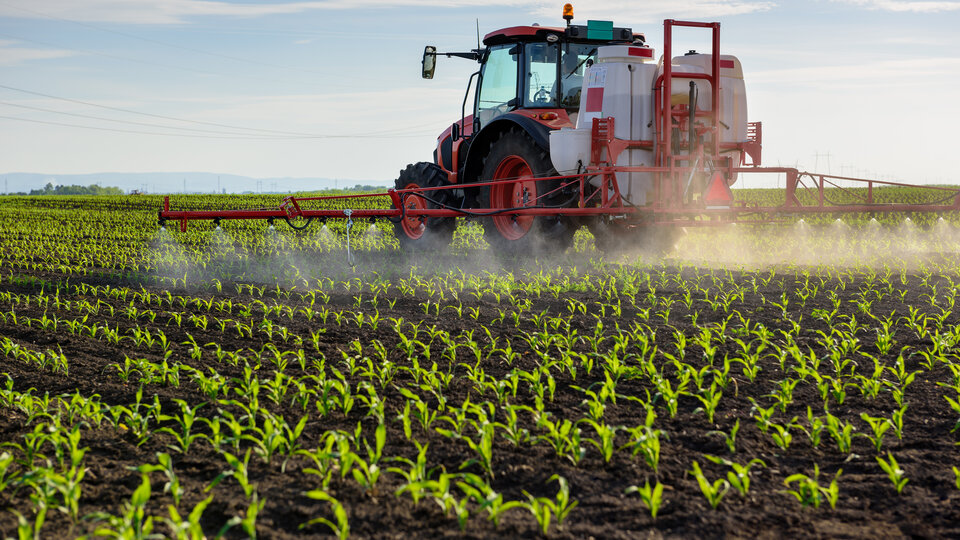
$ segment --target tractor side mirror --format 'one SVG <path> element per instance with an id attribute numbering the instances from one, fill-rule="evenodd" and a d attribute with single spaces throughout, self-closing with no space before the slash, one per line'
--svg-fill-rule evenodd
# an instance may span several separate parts
<path id="1" fill-rule="evenodd" d="M 427 45 L 424 50 L 422 62 L 422 78 L 427 79 L 432 79 L 434 75 L 436 64 L 436 47 Z"/>

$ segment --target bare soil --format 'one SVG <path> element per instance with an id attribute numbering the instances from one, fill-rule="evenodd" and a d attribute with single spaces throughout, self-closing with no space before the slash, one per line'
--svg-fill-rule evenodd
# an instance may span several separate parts
<path id="1" fill-rule="evenodd" d="M 526 493 L 552 497 L 558 488 L 551 475 L 565 476 L 577 505 L 561 528 L 551 525 L 551 538 L 935 538 L 960 537 L 960 492 L 954 484 L 951 466 L 960 465 L 957 437 L 951 431 L 955 421 L 936 382 L 951 380 L 945 365 L 926 371 L 907 390 L 908 407 L 902 441 L 888 432 L 883 449 L 894 453 L 910 482 L 899 495 L 876 462 L 877 452 L 866 437 L 855 437 L 851 454 L 841 453 L 827 434 L 817 448 L 797 429 L 788 451 L 781 450 L 755 424 L 750 397 L 766 405 L 784 374 L 777 359 L 767 356 L 754 383 L 735 369 L 735 392 L 726 392 L 713 423 L 708 423 L 696 398 L 682 396 L 674 419 L 659 405 L 657 427 L 665 431 L 658 477 L 639 457 L 619 450 L 607 464 L 592 445 L 579 465 L 558 458 L 546 443 L 516 447 L 498 436 L 495 442 L 492 485 L 509 500 L 526 500 Z M 106 424 L 81 430 L 88 471 L 82 485 L 81 514 L 120 513 L 140 481 L 139 465 L 156 462 L 156 452 L 170 452 L 185 489 L 181 514 L 210 494 L 204 490 L 227 465 L 207 441 L 197 440 L 186 455 L 171 451 L 172 436 L 157 432 L 141 447 L 131 434 Z M 537 523 L 526 510 L 507 511 L 498 528 L 479 513 L 472 515 L 464 531 L 433 502 L 393 494 L 403 483 L 397 474 L 384 473 L 375 492 L 364 492 L 352 478 L 334 478 L 330 491 L 346 508 L 354 538 L 540 538 Z M 1 356 L 0 369 L 12 378 L 14 391 L 54 396 L 78 392 L 109 405 L 133 404 L 139 384 L 122 382 L 112 365 L 132 353 L 160 362 L 162 355 L 94 339 L 7 322 L 0 324 L 0 334 L 33 349 L 60 348 L 70 360 L 69 375 L 56 374 Z M 531 321 L 490 323 L 501 306 L 492 298 L 461 298 L 464 308 L 480 308 L 479 321 L 444 310 L 441 315 L 425 315 L 418 299 L 392 292 L 381 298 L 380 312 L 385 322 L 377 329 L 329 325 L 320 345 L 329 365 L 335 365 L 353 341 L 380 340 L 399 365 L 408 362 L 395 348 L 399 340 L 386 318 L 401 317 L 452 332 L 473 331 L 478 342 L 487 343 L 481 322 L 497 337 L 509 339 L 522 356 L 513 364 L 481 362 L 488 376 L 503 377 L 514 367 L 532 369 L 538 362 L 518 334 L 536 329 Z M 251 458 L 252 478 L 266 503 L 255 526 L 259 538 L 321 537 L 330 534 L 321 524 L 301 529 L 301 524 L 316 517 L 331 517 L 328 504 L 307 498 L 305 492 L 316 487 L 316 479 L 303 471 L 312 462 L 297 455 L 285 467 Z M 711 480 L 723 477 L 728 469 L 703 460 L 705 452 L 744 463 L 756 457 L 767 465 L 754 468 L 748 497 L 729 490 L 717 509 L 710 508 L 689 471 L 697 460 Z M 240 339 L 235 332 L 168 325 L 160 317 L 151 325 L 121 315 L 122 302 L 107 300 L 118 308 L 115 315 L 88 319 L 125 331 L 137 323 L 160 328 L 177 344 L 193 336 L 198 343 L 219 342 L 225 350 L 260 349 L 266 342 L 263 335 Z M 308 413 L 302 444 L 311 448 L 326 430 L 353 431 L 359 422 L 369 434 L 375 425 L 359 405 L 347 417 L 262 401 L 262 405 L 294 422 Z M 677 301 L 667 321 L 650 318 L 660 350 L 673 352 L 673 331 L 695 335 L 699 326 L 722 322 L 727 317 L 696 299 L 690 310 Z M 837 509 L 804 507 L 786 491 L 785 478 L 794 473 L 812 474 L 816 463 L 824 486 L 841 469 Z M 743 317 L 777 331 L 791 331 L 761 294 L 774 300 L 797 289 L 791 270 L 782 288 L 777 278 L 733 306 Z M 600 368 L 590 374 L 580 371 L 576 380 L 557 372 L 555 397 L 546 407 L 559 418 L 584 417 L 583 393 L 573 386 L 587 388 L 604 376 Z M 211 491 L 215 496 L 201 520 L 209 537 L 250 504 L 235 483 L 228 479 Z M 414 383 L 402 370 L 384 391 L 389 409 L 385 456 L 416 458 L 416 447 L 406 439 L 395 414 L 404 401 L 395 386 Z M 466 444 L 414 426 L 415 439 L 428 444 L 428 463 L 456 473 L 470 453 Z M 897 408 L 889 391 L 869 400 L 851 388 L 843 405 L 830 404 L 830 412 L 865 429 L 860 413 L 887 417 Z M 166 413 L 178 411 L 174 399 L 203 405 L 200 414 L 211 418 L 220 407 L 186 380 L 179 387 L 154 384 L 144 388 L 146 401 L 157 395 Z M 17 520 L 11 509 L 32 518 L 31 492 L 25 489 L 0 491 L 0 537 L 15 537 Z M 802 320 L 801 342 L 823 357 L 828 353 L 815 342 L 816 330 L 830 331 L 824 323 L 810 316 L 811 309 L 831 307 L 824 294 L 802 308 L 790 308 L 792 319 Z M 92 533 L 97 523 L 89 518 L 74 524 L 62 513 L 51 509 L 41 537 L 69 537 Z M 637 311 L 625 306 L 621 317 L 601 316 L 595 310 L 574 316 L 571 328 L 582 334 L 592 334 L 599 320 L 608 330 L 638 319 Z M 806 418 L 807 406 L 823 415 L 823 403 L 812 384 L 800 384 L 789 410 L 774 417 L 781 422 Z M 0 413 L 0 443 L 20 442 L 35 426 L 13 406 Z M 637 495 L 625 494 L 627 487 L 658 479 L 666 486 L 663 507 L 654 521 Z M 609 404 L 604 417 L 609 425 L 635 426 L 643 421 L 645 409 L 628 399 Z M 169 360 L 239 378 L 243 371 L 206 354 L 197 362 L 179 345 Z M 172 501 L 159 474 L 154 474 L 148 512 L 156 517 L 155 532 L 170 534 L 161 521 Z M 902 300 L 892 294 L 873 304 L 873 313 L 907 315 L 909 306 L 929 305 L 920 295 L 910 291 Z M 862 277 L 840 289 L 833 277 L 825 286 L 843 295 L 840 314 L 861 316 L 854 301 L 860 290 L 872 287 Z M 457 377 L 444 395 L 450 404 L 491 399 L 476 392 L 465 378 Z M 898 327 L 896 349 L 882 360 L 891 366 L 900 347 L 929 348 L 906 328 Z M 531 298 L 534 313 L 568 314 L 565 299 Z M 322 325 L 297 317 L 283 321 L 290 331 L 306 337 Z M 640 380 L 625 380 L 617 387 L 621 394 L 643 396 L 655 389 Z M 356 310 L 353 294 L 333 294 L 327 307 L 337 310 Z M 735 455 L 729 453 L 719 432 L 729 432 L 736 421 L 740 423 Z M 864 350 L 873 353 L 876 321 L 869 320 L 861 334 Z M 3 282 L 0 289 L 36 295 L 38 285 Z M 34 306 L 17 308 L 18 317 L 40 318 L 46 310 Z M 593 306 L 598 296 L 571 292 L 565 296 Z M 700 348 L 690 347 L 686 360 L 702 366 Z M 223 294 L 214 297 L 250 302 L 249 295 Z M 533 395 L 520 392 L 515 404 L 533 404 Z M 716 357 L 738 352 L 731 339 Z M 265 362 L 257 376 L 270 379 L 273 367 Z M 909 370 L 919 369 L 917 355 L 906 359 Z M 238 526 L 228 530 L 227 537 L 246 536 Z M 273 342 L 280 351 L 292 348 L 276 336 Z M 742 284 L 754 273 L 731 273 Z M 909 291 L 919 290 L 917 276 L 910 276 Z M 67 277 L 49 274 L 37 276 L 53 282 Z M 524 427 L 536 433 L 534 421 L 527 415 Z M 670 285 L 657 295 L 679 295 Z M 300 376 L 300 368 L 291 363 L 287 371 Z M 693 271 L 668 266 L 669 274 Z M 949 315 L 948 326 L 957 325 L 958 315 Z M 110 282 L 112 278 L 90 277 L 91 282 Z M 696 326 L 690 322 L 693 312 L 699 312 Z M 873 369 L 868 360 L 857 369 Z M 385 303 L 396 296 L 393 309 Z M 627 441 L 621 432 L 618 447 Z"/>

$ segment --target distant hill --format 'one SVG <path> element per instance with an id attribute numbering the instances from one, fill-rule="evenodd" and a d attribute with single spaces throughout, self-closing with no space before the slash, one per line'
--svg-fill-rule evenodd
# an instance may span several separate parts
<path id="1" fill-rule="evenodd" d="M 148 193 L 212 193 L 216 192 L 237 193 L 252 192 L 281 193 L 352 187 L 356 184 L 392 187 L 393 181 L 361 179 L 299 178 L 254 178 L 235 175 L 199 172 L 140 173 L 106 173 L 84 174 L 0 173 L 0 193 L 28 192 L 43 188 L 49 183 L 55 185 L 86 185 L 115 186 L 126 192 L 137 190 Z"/>

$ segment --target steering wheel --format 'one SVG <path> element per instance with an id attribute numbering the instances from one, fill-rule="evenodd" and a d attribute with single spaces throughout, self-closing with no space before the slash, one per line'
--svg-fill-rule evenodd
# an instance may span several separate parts
<path id="1" fill-rule="evenodd" d="M 534 95 L 533 100 L 536 105 L 545 105 L 549 104 L 550 98 L 550 93 L 542 86 Z"/>

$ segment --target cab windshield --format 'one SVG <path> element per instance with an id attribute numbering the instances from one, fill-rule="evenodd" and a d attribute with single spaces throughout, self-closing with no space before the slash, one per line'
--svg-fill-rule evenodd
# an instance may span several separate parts
<path id="1" fill-rule="evenodd" d="M 516 108 L 517 104 L 518 72 L 518 63 L 519 47 L 515 45 L 503 45 L 490 47 L 481 72 L 481 84 L 477 101 L 476 121 L 483 127 L 495 118 Z"/>

